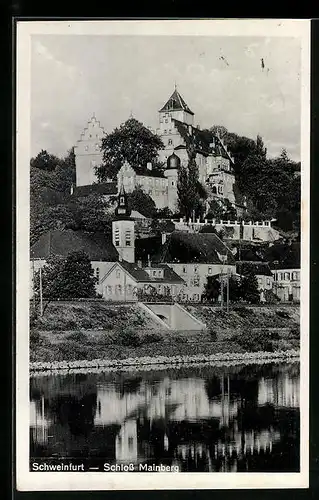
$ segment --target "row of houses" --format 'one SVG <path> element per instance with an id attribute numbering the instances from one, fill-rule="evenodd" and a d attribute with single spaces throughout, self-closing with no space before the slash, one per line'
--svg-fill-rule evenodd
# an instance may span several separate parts
<path id="1" fill-rule="evenodd" d="M 89 257 L 97 280 L 96 291 L 108 301 L 138 301 L 142 295 L 170 296 L 173 300 L 198 302 L 202 300 L 208 278 L 242 274 L 244 265 L 252 266 L 257 277 L 261 301 L 267 300 L 267 291 L 272 291 L 283 301 L 300 301 L 300 270 L 295 261 L 293 267 L 281 268 L 276 260 L 270 262 L 261 258 L 257 251 L 241 249 L 240 259 L 235 245 L 231 246 L 227 241 L 223 241 L 214 233 L 201 233 L 177 230 L 150 238 L 135 238 L 135 221 L 128 206 L 127 197 L 123 186 L 119 195 L 116 214 L 112 224 L 112 234 L 98 233 L 93 234 L 81 231 L 63 230 L 51 230 L 43 234 L 31 249 L 31 294 L 33 289 L 33 280 L 37 270 L 44 265 L 51 255 L 67 256 L 71 251 L 84 251 Z"/>

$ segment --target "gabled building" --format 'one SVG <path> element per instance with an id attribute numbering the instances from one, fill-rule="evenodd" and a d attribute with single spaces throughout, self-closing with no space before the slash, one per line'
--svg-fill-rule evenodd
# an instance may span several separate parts
<path id="1" fill-rule="evenodd" d="M 98 281 L 97 290 L 100 294 L 100 280 L 112 266 L 119 259 L 119 255 L 115 247 L 112 243 L 111 237 L 103 233 L 89 233 L 82 231 L 74 231 L 70 229 L 68 230 L 50 230 L 42 234 L 35 244 L 31 246 L 30 255 L 30 274 L 31 296 L 33 292 L 33 281 L 35 272 L 45 265 L 48 259 L 53 256 L 67 257 L 69 253 L 77 251 L 83 251 L 88 255 L 95 275 Z"/>
<path id="2" fill-rule="evenodd" d="M 165 263 L 178 275 L 185 281 L 186 285 L 183 300 L 200 301 L 205 289 L 205 285 L 209 276 L 218 276 L 221 274 L 236 274 L 236 262 L 232 253 L 228 247 L 213 233 L 189 233 L 182 231 L 175 231 L 168 235 L 162 246 L 158 252 L 153 258 L 153 262 Z"/>
<path id="3" fill-rule="evenodd" d="M 103 296 L 106 300 L 113 301 L 139 301 L 139 296 L 138 291 L 140 290 L 147 295 L 153 292 L 159 295 L 169 295 L 174 299 L 182 295 L 186 285 L 183 279 L 179 276 L 166 264 L 153 264 L 149 266 L 143 267 L 141 262 L 136 264 L 124 261 L 119 261 L 112 266 L 103 278 L 101 282 Z"/>
<path id="4" fill-rule="evenodd" d="M 267 259 L 273 276 L 273 291 L 282 302 L 300 302 L 301 273 L 300 264 L 300 242 L 296 242 L 291 244 L 277 243 L 269 247 L 265 255 L 265 259 Z"/>

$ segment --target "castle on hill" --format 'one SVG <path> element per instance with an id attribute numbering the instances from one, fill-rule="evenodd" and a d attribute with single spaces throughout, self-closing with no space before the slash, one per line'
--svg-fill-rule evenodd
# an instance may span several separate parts
<path id="1" fill-rule="evenodd" d="M 228 200 L 236 210 L 238 216 L 242 215 L 245 209 L 245 204 L 236 187 L 233 168 L 234 160 L 220 137 L 215 135 L 212 142 L 207 143 L 207 137 L 198 127 L 194 126 L 194 114 L 176 89 L 165 104 L 159 111 L 159 126 L 156 131 L 157 135 L 161 138 L 164 144 L 164 149 L 159 151 L 158 158 L 166 167 L 161 174 L 153 170 L 150 163 L 144 166 L 144 170 L 137 173 L 133 167 L 126 162 L 122 166 L 117 175 L 117 183 L 111 182 L 98 186 L 94 168 L 102 163 L 102 157 L 101 144 L 105 131 L 94 114 L 88 123 L 75 147 L 76 163 L 76 190 L 78 194 L 96 191 L 107 196 L 117 195 L 123 185 L 127 193 L 132 192 L 138 185 L 153 199 L 158 209 L 167 207 L 173 211 L 177 211 L 177 188 L 178 172 L 181 165 L 188 165 L 188 156 L 185 139 L 185 133 L 193 136 L 196 144 L 196 159 L 199 175 L 199 180 L 207 192 L 207 202 L 214 200 Z"/>

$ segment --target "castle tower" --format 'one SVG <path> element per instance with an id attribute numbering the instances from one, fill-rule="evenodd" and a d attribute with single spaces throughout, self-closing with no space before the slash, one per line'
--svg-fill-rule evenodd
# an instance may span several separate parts
<path id="1" fill-rule="evenodd" d="M 76 186 L 90 185 L 97 181 L 95 173 L 95 167 L 100 165 L 102 162 L 102 154 L 101 149 L 102 139 L 104 135 L 104 129 L 96 118 L 94 114 L 88 122 L 87 127 L 85 127 L 75 147 L 76 175 Z"/>
<path id="2" fill-rule="evenodd" d="M 127 196 L 123 184 L 122 185 L 118 197 L 118 204 L 115 212 L 116 216 L 112 223 L 112 241 L 119 254 L 120 260 L 124 260 L 131 263 L 135 263 L 135 239 L 134 220 L 130 219 L 131 210 L 129 209 Z"/>
<path id="3" fill-rule="evenodd" d="M 159 157 L 161 162 L 166 162 L 169 156 L 174 152 L 175 148 L 184 145 L 184 140 L 177 129 L 175 120 L 177 120 L 191 126 L 193 125 L 194 118 L 194 114 L 190 109 L 177 90 L 175 85 L 175 90 L 164 106 L 159 111 L 159 128 L 157 129 L 157 133 L 161 138 L 164 145 L 164 149 L 159 151 Z"/>
<path id="4" fill-rule="evenodd" d="M 166 103 L 159 111 L 160 129 L 165 129 L 168 122 L 165 121 L 166 119 L 171 118 L 178 120 L 189 125 L 193 125 L 194 119 L 194 113 L 190 109 L 175 87 L 175 89 L 173 93 Z"/>
<path id="5" fill-rule="evenodd" d="M 168 157 L 167 162 L 166 171 L 165 169 L 164 174 L 168 181 L 168 208 L 174 212 L 177 208 L 178 199 L 177 192 L 178 171 L 181 164 L 180 158 L 174 153 Z"/>

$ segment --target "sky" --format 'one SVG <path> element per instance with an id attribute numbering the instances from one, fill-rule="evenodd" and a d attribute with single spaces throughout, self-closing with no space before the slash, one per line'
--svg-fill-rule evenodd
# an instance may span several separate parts
<path id="1" fill-rule="evenodd" d="M 158 125 L 158 111 L 166 102 L 174 90 L 174 84 L 195 115 L 194 123 L 202 128 L 208 128 L 214 125 L 222 125 L 232 132 L 255 139 L 258 134 L 262 136 L 270 157 L 279 155 L 283 147 L 294 161 L 300 161 L 300 68 L 301 60 L 300 39 L 284 37 L 179 36 L 66 35 L 32 35 L 31 52 L 31 155 L 35 156 L 42 148 L 57 156 L 64 156 L 71 147 L 75 145 L 88 121 L 94 113 L 108 134 L 132 115 L 146 126 L 156 129 Z"/>

